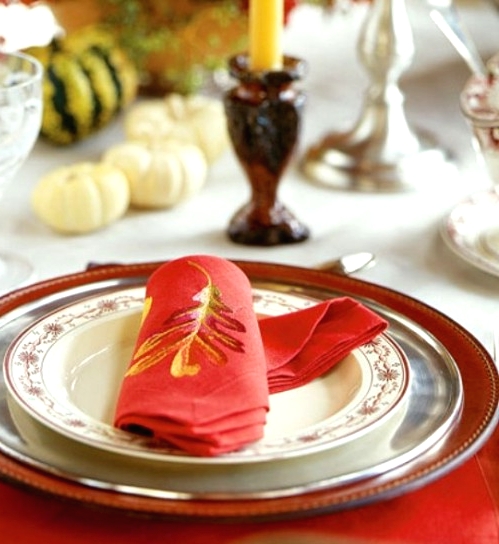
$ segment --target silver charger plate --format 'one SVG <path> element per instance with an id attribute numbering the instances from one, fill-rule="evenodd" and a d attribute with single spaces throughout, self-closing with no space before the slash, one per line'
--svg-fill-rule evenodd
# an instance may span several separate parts
<path id="1" fill-rule="evenodd" d="M 102 468 L 87 464 L 89 457 L 66 460 L 66 466 L 53 461 L 54 448 L 37 449 L 21 436 L 9 413 L 5 384 L 0 379 L 0 478 L 80 504 L 163 517 L 191 517 L 206 519 L 271 519 L 343 509 L 390 498 L 428 484 L 465 462 L 484 444 L 496 426 L 499 415 L 499 373 L 488 352 L 471 334 L 443 314 L 420 302 L 394 290 L 353 278 L 336 276 L 322 271 L 268 263 L 236 261 L 255 286 L 284 293 L 296 293 L 314 300 L 351 295 L 388 319 L 390 326 L 388 333 L 401 348 L 409 361 L 411 378 L 405 408 L 383 436 L 372 435 L 376 448 L 367 443 L 353 455 L 337 456 L 341 449 L 307 457 L 307 463 L 291 458 L 288 463 L 262 464 L 267 470 L 234 474 L 221 464 L 208 477 L 204 467 L 199 466 L 201 479 L 190 482 L 180 475 L 175 482 L 173 470 L 158 481 L 150 475 L 145 476 L 123 469 L 124 475 L 114 473 L 112 478 L 93 472 Z M 4 353 L 18 334 L 48 313 L 85 297 L 143 284 L 161 262 L 107 266 L 49 280 L 17 291 L 0 300 L 0 350 Z M 236 491 L 232 492 L 234 480 L 239 483 Z M 86 465 L 78 469 L 80 460 Z"/>

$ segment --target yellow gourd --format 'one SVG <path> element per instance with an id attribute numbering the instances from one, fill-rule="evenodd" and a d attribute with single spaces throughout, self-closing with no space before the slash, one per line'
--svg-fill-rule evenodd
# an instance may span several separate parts
<path id="1" fill-rule="evenodd" d="M 126 113 L 124 122 L 126 137 L 131 140 L 151 142 L 167 138 L 179 140 L 197 145 L 204 153 L 209 164 L 213 162 L 229 147 L 229 140 L 224 109 L 220 100 L 199 95 L 184 96 L 173 93 L 162 99 L 149 99 L 132 105 Z"/>
<path id="2" fill-rule="evenodd" d="M 206 182 L 208 170 L 206 158 L 200 149 L 196 145 L 174 140 L 163 140 L 153 143 L 148 143 L 137 141 L 127 141 L 116 144 L 107 150 L 102 157 L 103 162 L 122 170 L 128 180 L 130 189 L 130 201 L 132 205 L 144 208 L 164 208 L 173 206 L 191 196 L 200 190 Z"/>
<path id="3" fill-rule="evenodd" d="M 130 195 L 128 180 L 121 170 L 109 164 L 86 162 L 81 162 L 72 165 L 57 168 L 41 178 L 32 193 L 32 206 L 35 213 L 41 220 L 56 231 L 69 234 L 79 234 L 93 231 L 108 225 L 123 216 L 129 207 Z"/>

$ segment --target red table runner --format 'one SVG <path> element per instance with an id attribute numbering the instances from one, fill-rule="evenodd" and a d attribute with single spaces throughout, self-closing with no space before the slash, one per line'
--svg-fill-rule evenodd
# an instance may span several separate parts
<path id="1" fill-rule="evenodd" d="M 498 544 L 499 537 L 499 430 L 494 435 L 480 452 L 453 472 L 426 486 L 393 499 L 343 511 L 294 520 L 258 523 L 248 522 L 226 523 L 187 521 L 168 521 L 72 504 L 59 499 L 16 488 L 4 483 L 0 484 L 0 532 L 3 542 L 21 544 L 38 544 L 43 541 L 52 544 L 76 544 L 105 542 L 109 544 L 163 544 L 167 542 L 182 542 L 188 544 L 236 544 L 249 538 L 256 543 L 257 536 L 264 543 L 263 537 L 270 535 L 279 536 L 278 542 L 285 544 L 291 534 L 295 540 L 301 535 L 304 543 L 313 544 L 316 536 L 321 544 L 336 542 L 358 544 L 375 542 L 421 544 Z"/>

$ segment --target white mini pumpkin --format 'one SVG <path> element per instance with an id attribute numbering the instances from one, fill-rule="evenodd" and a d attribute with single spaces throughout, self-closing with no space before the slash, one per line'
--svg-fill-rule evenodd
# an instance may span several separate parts
<path id="1" fill-rule="evenodd" d="M 130 195 L 128 180 L 121 170 L 109 164 L 86 162 L 82 162 L 67 166 L 60 167 L 48 173 L 39 180 L 32 193 L 32 206 L 36 214 L 42 221 L 55 230 L 66 234 L 79 234 L 93 231 L 108 225 L 123 216 L 129 207 Z"/>
<path id="2" fill-rule="evenodd" d="M 172 93 L 161 99 L 151 99 L 135 103 L 126 113 L 124 124 L 127 139 L 152 142 L 163 139 L 174 139 L 194 144 L 201 148 L 206 157 L 208 163 L 212 163 L 229 147 L 229 140 L 224 110 L 221 101 L 216 99 L 198 95 L 192 95 L 184 96 Z"/>
<path id="3" fill-rule="evenodd" d="M 130 189 L 130 201 L 133 206 L 145 208 L 167 208 L 175 205 L 198 192 L 204 185 L 207 179 L 208 167 L 205 156 L 197 146 L 187 143 L 174 140 L 162 140 L 151 143 L 132 141 L 127 141 L 116 144 L 108 149 L 101 158 L 103 162 L 122 170 L 128 180 Z"/>

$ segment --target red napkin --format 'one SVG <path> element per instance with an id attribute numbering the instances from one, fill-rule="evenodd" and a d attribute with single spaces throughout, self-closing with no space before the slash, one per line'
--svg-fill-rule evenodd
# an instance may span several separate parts
<path id="1" fill-rule="evenodd" d="M 195 455 L 216 455 L 239 447 L 262 437 L 268 408 L 268 391 L 265 356 L 256 315 L 253 310 L 251 285 L 247 277 L 238 267 L 226 260 L 205 256 L 194 256 L 168 262 L 153 273 L 147 283 L 144 313 L 132 359 L 120 391 L 115 417 L 115 425 L 123 429 L 155 436 Z"/>
<path id="2" fill-rule="evenodd" d="M 372 340 L 387 328 L 387 322 L 362 304 L 348 297 L 328 300 L 306 309 L 276 317 L 266 318 L 259 322 L 267 360 L 267 375 L 270 393 L 275 393 L 303 385 L 323 374 L 345 357 L 354 349 Z"/>
<path id="3" fill-rule="evenodd" d="M 275 317 L 265 318 L 259 323 L 253 308 L 251 283 L 241 269 L 229 261 L 211 256 L 190 256 L 165 263 L 152 274 L 147 283 L 144 313 L 132 360 L 122 384 L 115 414 L 115 425 L 119 428 L 152 436 L 166 441 L 191 454 L 210 456 L 234 450 L 263 437 L 269 392 L 282 391 L 302 385 L 323 374 L 355 348 L 371 340 L 386 328 L 387 323 L 373 312 L 350 298 L 332 299 L 307 309 Z"/>

